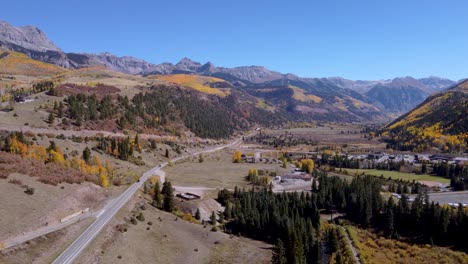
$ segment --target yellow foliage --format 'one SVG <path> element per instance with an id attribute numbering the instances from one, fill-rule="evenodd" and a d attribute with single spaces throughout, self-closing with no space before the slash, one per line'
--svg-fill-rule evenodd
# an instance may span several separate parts
<path id="1" fill-rule="evenodd" d="M 232 159 L 234 163 L 241 163 L 242 161 L 242 155 L 241 151 L 238 150 L 234 152 L 233 157 Z"/>
<path id="2" fill-rule="evenodd" d="M 106 171 L 103 167 L 99 167 L 99 171 L 100 183 L 103 188 L 108 188 L 110 184 L 109 183 L 109 178 Z"/>
<path id="3" fill-rule="evenodd" d="M 171 75 L 159 75 L 152 77 L 162 80 L 173 83 L 192 88 L 196 90 L 204 93 L 217 95 L 222 97 L 226 96 L 230 94 L 230 89 L 224 89 L 222 90 L 217 88 L 213 88 L 208 85 L 211 83 L 221 82 L 225 83 L 226 81 L 218 78 L 202 76 L 187 74 L 175 74 Z"/>
<path id="4" fill-rule="evenodd" d="M 191 222 L 193 219 L 192 214 L 191 214 L 187 212 L 187 214 L 186 212 L 183 216 L 183 220 Z"/>
<path id="5" fill-rule="evenodd" d="M 20 155 L 25 158 L 28 153 L 28 149 L 27 145 L 26 145 L 17 139 L 16 136 L 13 136 L 11 140 L 10 151 L 10 152 L 14 154 Z"/>
<path id="6" fill-rule="evenodd" d="M 160 176 L 156 175 L 154 176 L 153 176 L 149 178 L 149 182 L 154 185 L 155 184 L 160 180 Z"/>
<path id="7" fill-rule="evenodd" d="M 106 161 L 105 168 L 108 173 L 110 177 L 113 177 L 113 169 L 109 161 L 107 159 Z"/>
<path id="8" fill-rule="evenodd" d="M 0 63 L 0 74 L 22 74 L 30 76 L 39 76 L 54 75 L 58 73 L 65 72 L 65 69 L 62 68 L 55 65 L 46 63 L 29 58 L 27 55 L 17 52 L 0 50 L 0 54 L 6 54 L 6 56 L 1 56 Z"/>
<path id="9" fill-rule="evenodd" d="M 49 162 L 53 162 L 58 164 L 63 165 L 65 164 L 65 160 L 63 154 L 62 155 L 61 151 L 50 150 L 49 153 Z"/>
<path id="10" fill-rule="evenodd" d="M 303 159 L 299 162 L 302 164 L 302 169 L 308 173 L 312 173 L 315 167 L 314 161 L 311 159 Z"/>
<path id="11" fill-rule="evenodd" d="M 28 152 L 28 158 L 42 161 L 46 161 L 47 159 L 47 152 L 45 148 L 45 147 L 37 145 L 33 145 L 29 147 Z"/>
<path id="12" fill-rule="evenodd" d="M 302 102 L 309 102 L 320 103 L 322 100 L 323 99 L 315 95 L 310 94 L 306 94 L 305 90 L 296 86 L 289 85 L 288 88 L 291 88 L 289 89 L 293 90 L 293 95 L 292 97 L 296 100 Z"/>

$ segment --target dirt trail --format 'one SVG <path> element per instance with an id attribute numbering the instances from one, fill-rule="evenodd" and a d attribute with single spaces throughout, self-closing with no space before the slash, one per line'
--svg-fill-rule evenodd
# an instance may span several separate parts
<path id="1" fill-rule="evenodd" d="M 361 264 L 359 257 L 359 255 L 358 251 L 355 247 L 351 240 L 347 231 L 345 229 L 344 232 L 346 236 L 347 241 L 352 251 L 355 261 L 357 264 Z M 341 227 L 339 228 L 343 228 L 343 229 L 345 228 Z"/>

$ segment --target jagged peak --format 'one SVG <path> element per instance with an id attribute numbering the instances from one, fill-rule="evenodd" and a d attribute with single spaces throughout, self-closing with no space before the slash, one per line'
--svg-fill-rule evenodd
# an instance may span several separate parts
<path id="1" fill-rule="evenodd" d="M 176 65 L 185 65 L 189 64 L 202 65 L 198 62 L 194 61 L 187 57 L 183 57 Z"/>

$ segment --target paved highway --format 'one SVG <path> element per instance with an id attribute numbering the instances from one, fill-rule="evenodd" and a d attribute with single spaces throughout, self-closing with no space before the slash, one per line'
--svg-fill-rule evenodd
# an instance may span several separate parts
<path id="1" fill-rule="evenodd" d="M 133 184 L 124 192 L 118 197 L 105 206 L 101 212 L 97 217 L 96 221 L 91 224 L 52 264 L 71 264 L 99 233 L 104 227 L 122 207 L 144 183 L 148 178 L 154 175 L 160 174 L 160 179 L 163 183 L 165 174 L 160 169 L 167 166 L 168 162 L 164 162 L 143 174 L 139 181 Z M 195 156 L 204 153 L 208 153 L 215 152 L 228 147 L 233 147 L 237 146 L 241 143 L 241 139 L 237 139 L 229 144 L 207 150 L 201 151 L 170 160 L 173 162 L 195 155 Z"/>

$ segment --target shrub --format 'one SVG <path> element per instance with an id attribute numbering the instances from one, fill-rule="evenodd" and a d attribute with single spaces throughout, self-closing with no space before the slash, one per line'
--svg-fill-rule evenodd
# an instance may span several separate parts
<path id="1" fill-rule="evenodd" d="M 137 225 L 137 221 L 133 216 L 130 220 L 130 221 L 133 225 Z"/>
<path id="2" fill-rule="evenodd" d="M 142 222 L 145 221 L 144 215 L 141 213 L 135 218 Z"/>
<path id="3" fill-rule="evenodd" d="M 35 189 L 31 187 L 27 187 L 25 191 L 24 192 L 29 195 L 33 195 L 35 191 Z"/>
<path id="4" fill-rule="evenodd" d="M 119 186 L 123 183 L 121 183 L 121 179 L 113 179 L 112 182 L 113 185 L 115 186 Z"/>
<path id="5" fill-rule="evenodd" d="M 12 179 L 7 182 L 17 185 L 22 185 L 22 181 L 17 179 Z"/>

